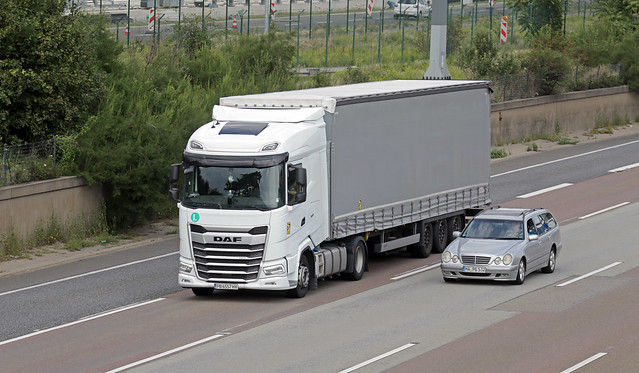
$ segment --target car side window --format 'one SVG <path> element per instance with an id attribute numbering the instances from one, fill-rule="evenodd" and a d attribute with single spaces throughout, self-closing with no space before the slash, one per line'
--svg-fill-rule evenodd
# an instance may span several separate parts
<path id="1" fill-rule="evenodd" d="M 532 219 L 534 224 L 537 229 L 538 234 L 541 235 L 547 231 L 548 227 L 540 216 L 533 216 Z"/>
<path id="2" fill-rule="evenodd" d="M 527 222 L 527 230 L 529 235 L 536 234 L 537 234 L 537 230 L 534 224 L 531 219 L 528 219 Z"/>
<path id="3" fill-rule="evenodd" d="M 548 230 L 550 230 L 556 227 L 557 225 L 555 218 L 549 213 L 545 213 L 541 215 L 548 226 Z"/>

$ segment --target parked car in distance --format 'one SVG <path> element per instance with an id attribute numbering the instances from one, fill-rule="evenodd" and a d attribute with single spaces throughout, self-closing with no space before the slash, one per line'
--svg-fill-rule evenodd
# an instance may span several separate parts
<path id="1" fill-rule="evenodd" d="M 508 281 L 520 284 L 524 282 L 526 275 L 537 270 L 547 273 L 554 272 L 557 258 L 562 247 L 560 228 L 555 218 L 548 210 L 541 208 L 530 209 L 516 208 L 496 208 L 482 211 L 470 222 L 462 232 L 453 232 L 455 240 L 450 243 L 442 254 L 441 267 L 443 277 L 446 282 L 462 279 Z"/>
<path id="2" fill-rule="evenodd" d="M 420 18 L 427 17 L 430 13 L 431 7 L 430 0 L 398 0 L 394 5 L 394 18 L 398 19 L 403 16 L 408 17 L 415 17 L 419 16 Z"/>

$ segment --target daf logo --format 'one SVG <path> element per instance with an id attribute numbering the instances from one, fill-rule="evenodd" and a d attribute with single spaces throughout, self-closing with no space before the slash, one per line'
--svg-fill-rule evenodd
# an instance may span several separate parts
<path id="1" fill-rule="evenodd" d="M 240 237 L 224 237 L 214 236 L 213 238 L 214 242 L 233 242 L 238 243 L 236 242 L 241 242 L 242 238 Z"/>

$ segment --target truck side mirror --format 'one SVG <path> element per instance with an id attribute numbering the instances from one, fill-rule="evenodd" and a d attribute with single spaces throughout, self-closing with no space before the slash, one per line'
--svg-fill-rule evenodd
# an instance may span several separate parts
<path id="1" fill-rule="evenodd" d="M 179 166 L 180 168 L 181 164 L 172 164 L 170 170 L 170 178 L 169 183 L 172 184 L 177 183 L 179 180 Z"/>
<path id="2" fill-rule="evenodd" d="M 173 200 L 177 202 L 180 202 L 179 195 L 179 189 L 172 186 L 179 181 L 179 169 L 181 165 L 182 164 L 172 164 L 170 169 L 169 186 L 169 197 Z"/>
<path id="3" fill-rule="evenodd" d="M 306 169 L 302 168 L 300 163 L 297 165 L 289 166 L 289 188 L 293 185 L 295 186 L 292 190 L 290 189 L 289 190 L 289 205 L 292 205 L 304 202 L 306 201 L 306 192 L 307 174 Z"/>

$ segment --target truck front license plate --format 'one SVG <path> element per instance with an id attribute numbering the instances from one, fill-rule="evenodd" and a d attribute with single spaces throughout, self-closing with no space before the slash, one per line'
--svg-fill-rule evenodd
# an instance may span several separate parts
<path id="1" fill-rule="evenodd" d="M 480 273 L 485 273 L 486 271 L 487 270 L 483 267 L 469 266 L 464 266 L 462 269 L 463 272 Z"/>
<path id="2" fill-rule="evenodd" d="M 216 283 L 214 283 L 214 284 L 214 289 L 223 290 L 238 290 L 240 285 L 236 284 Z"/>

